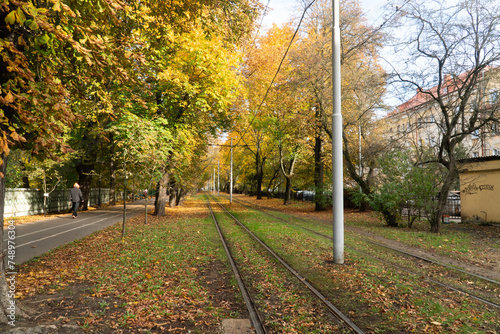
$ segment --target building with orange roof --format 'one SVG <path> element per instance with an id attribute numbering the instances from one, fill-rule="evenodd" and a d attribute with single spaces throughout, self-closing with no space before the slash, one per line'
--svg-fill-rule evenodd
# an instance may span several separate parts
<path id="1" fill-rule="evenodd" d="M 444 121 L 444 116 L 434 97 L 440 95 L 445 103 L 449 103 L 449 110 L 450 116 L 454 111 L 454 105 L 461 102 L 457 99 L 457 93 L 463 80 L 467 80 L 467 72 L 453 79 L 449 74 L 445 76 L 442 84 L 434 86 L 427 90 L 417 90 L 415 95 L 407 101 L 397 107 L 385 117 L 387 131 L 385 136 L 386 138 L 409 148 L 418 148 L 439 149 L 443 132 L 445 127 L 441 125 Z M 498 123 L 491 123 L 467 136 L 461 144 L 469 157 L 500 156 L 500 128 Z M 500 83 L 499 68 L 485 68 L 482 78 L 478 83 L 478 87 L 472 94 L 468 108 L 482 108 L 487 111 L 494 106 L 498 107 L 500 103 Z M 457 127 L 461 126 L 460 122 Z"/>

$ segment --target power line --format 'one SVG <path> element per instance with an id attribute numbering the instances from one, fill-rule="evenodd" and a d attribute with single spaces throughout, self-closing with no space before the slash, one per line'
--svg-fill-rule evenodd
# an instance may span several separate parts
<path id="1" fill-rule="evenodd" d="M 306 6 L 303 12 L 299 22 L 295 31 L 282 58 L 270 84 L 269 85 L 263 98 L 247 127 L 243 133 L 236 144 L 237 146 L 242 139 L 243 135 L 244 136 L 255 119 L 268 95 L 271 88 L 279 72 L 293 42 L 299 30 L 304 17 L 307 11 L 313 4 L 316 0 L 312 0 L 310 4 Z"/>

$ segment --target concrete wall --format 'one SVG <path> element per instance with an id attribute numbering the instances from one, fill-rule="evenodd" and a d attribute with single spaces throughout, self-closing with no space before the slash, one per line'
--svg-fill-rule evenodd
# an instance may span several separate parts
<path id="1" fill-rule="evenodd" d="M 500 223 L 500 158 L 494 157 L 480 159 L 470 159 L 465 162 L 460 163 L 459 167 L 460 175 L 460 190 L 462 214 L 462 220 L 466 221 L 471 220 L 478 220 L 491 223 Z"/>
<path id="2" fill-rule="evenodd" d="M 4 217 L 26 216 L 27 215 L 43 214 L 45 212 L 44 203 L 44 192 L 34 189 L 27 189 L 17 188 L 15 189 L 6 189 L 5 200 Z M 71 204 L 69 201 L 69 195 L 70 189 L 66 189 L 64 190 L 55 190 L 47 198 L 47 212 L 59 212 L 71 210 Z M 99 189 L 91 189 L 89 200 L 89 206 L 98 205 L 99 193 Z M 101 200 L 101 204 L 109 203 L 109 189 L 100 189 Z"/>

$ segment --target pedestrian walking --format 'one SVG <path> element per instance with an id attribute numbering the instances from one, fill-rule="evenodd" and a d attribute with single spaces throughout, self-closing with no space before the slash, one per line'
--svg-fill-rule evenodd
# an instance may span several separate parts
<path id="1" fill-rule="evenodd" d="M 81 202 L 83 201 L 83 196 L 78 183 L 75 183 L 73 187 L 70 191 L 70 195 L 69 199 L 72 204 L 72 209 L 73 213 L 72 217 L 74 220 L 77 216 L 77 211 Z"/>

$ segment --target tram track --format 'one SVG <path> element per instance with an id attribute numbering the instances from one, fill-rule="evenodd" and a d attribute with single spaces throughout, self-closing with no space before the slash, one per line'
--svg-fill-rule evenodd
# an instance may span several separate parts
<path id="1" fill-rule="evenodd" d="M 207 195 L 207 203 L 210 213 L 215 225 L 230 264 L 238 285 L 238 287 L 241 293 L 246 306 L 249 313 L 251 322 L 256 334 L 266 334 L 267 332 L 265 328 L 262 320 L 257 311 L 255 304 L 248 291 L 243 281 L 239 270 L 235 262 L 221 229 L 210 203 L 209 197 Z"/>
<path id="2" fill-rule="evenodd" d="M 237 218 L 225 208 L 223 204 L 216 200 L 215 201 L 229 217 L 233 219 L 239 227 L 240 227 L 276 260 L 291 274 L 328 309 L 330 313 L 347 327 L 351 332 L 360 334 L 364 333 L 355 323 L 335 306 L 318 290 L 304 277 L 300 274 L 248 228 Z M 238 286 L 242 289 L 242 294 L 244 295 L 245 303 L 251 315 L 251 320 L 254 328 L 262 327 L 263 333 L 265 333 L 265 329 L 255 307 L 255 303 L 251 299 L 247 290 L 244 286 L 243 282 L 238 282 Z M 207 202 L 221 239 L 229 259 L 230 263 L 234 263 L 232 256 L 216 218 L 210 204 L 210 199 L 207 195 Z M 239 272 L 235 265 L 231 264 L 236 277 L 240 276 Z M 247 302 L 245 295 L 248 295 L 249 302 Z"/>
<path id="3" fill-rule="evenodd" d="M 346 247 L 363 255 L 370 258 L 413 275 L 433 284 L 439 285 L 440 287 L 466 295 L 488 306 L 496 308 L 500 308 L 500 304 L 496 301 L 492 301 L 460 288 L 432 278 L 393 262 L 374 255 L 350 245 L 346 245 Z M 361 236 L 355 236 L 367 243 L 383 248 L 406 257 L 412 258 L 416 260 L 423 261 L 463 274 L 488 283 L 496 288 L 500 287 L 500 282 L 465 270 L 441 263 L 437 261 L 418 255 L 403 251 L 402 250 L 378 243 Z M 329 240 L 333 240 L 332 236 L 328 235 L 300 225 L 292 223 L 284 218 L 269 213 L 269 211 L 283 212 L 259 206 L 237 199 L 236 201 L 241 205 L 248 208 L 257 210 L 265 214 L 286 224 L 291 224 L 296 226 L 309 232 Z M 301 221 L 310 222 L 302 217 L 292 216 Z"/>

